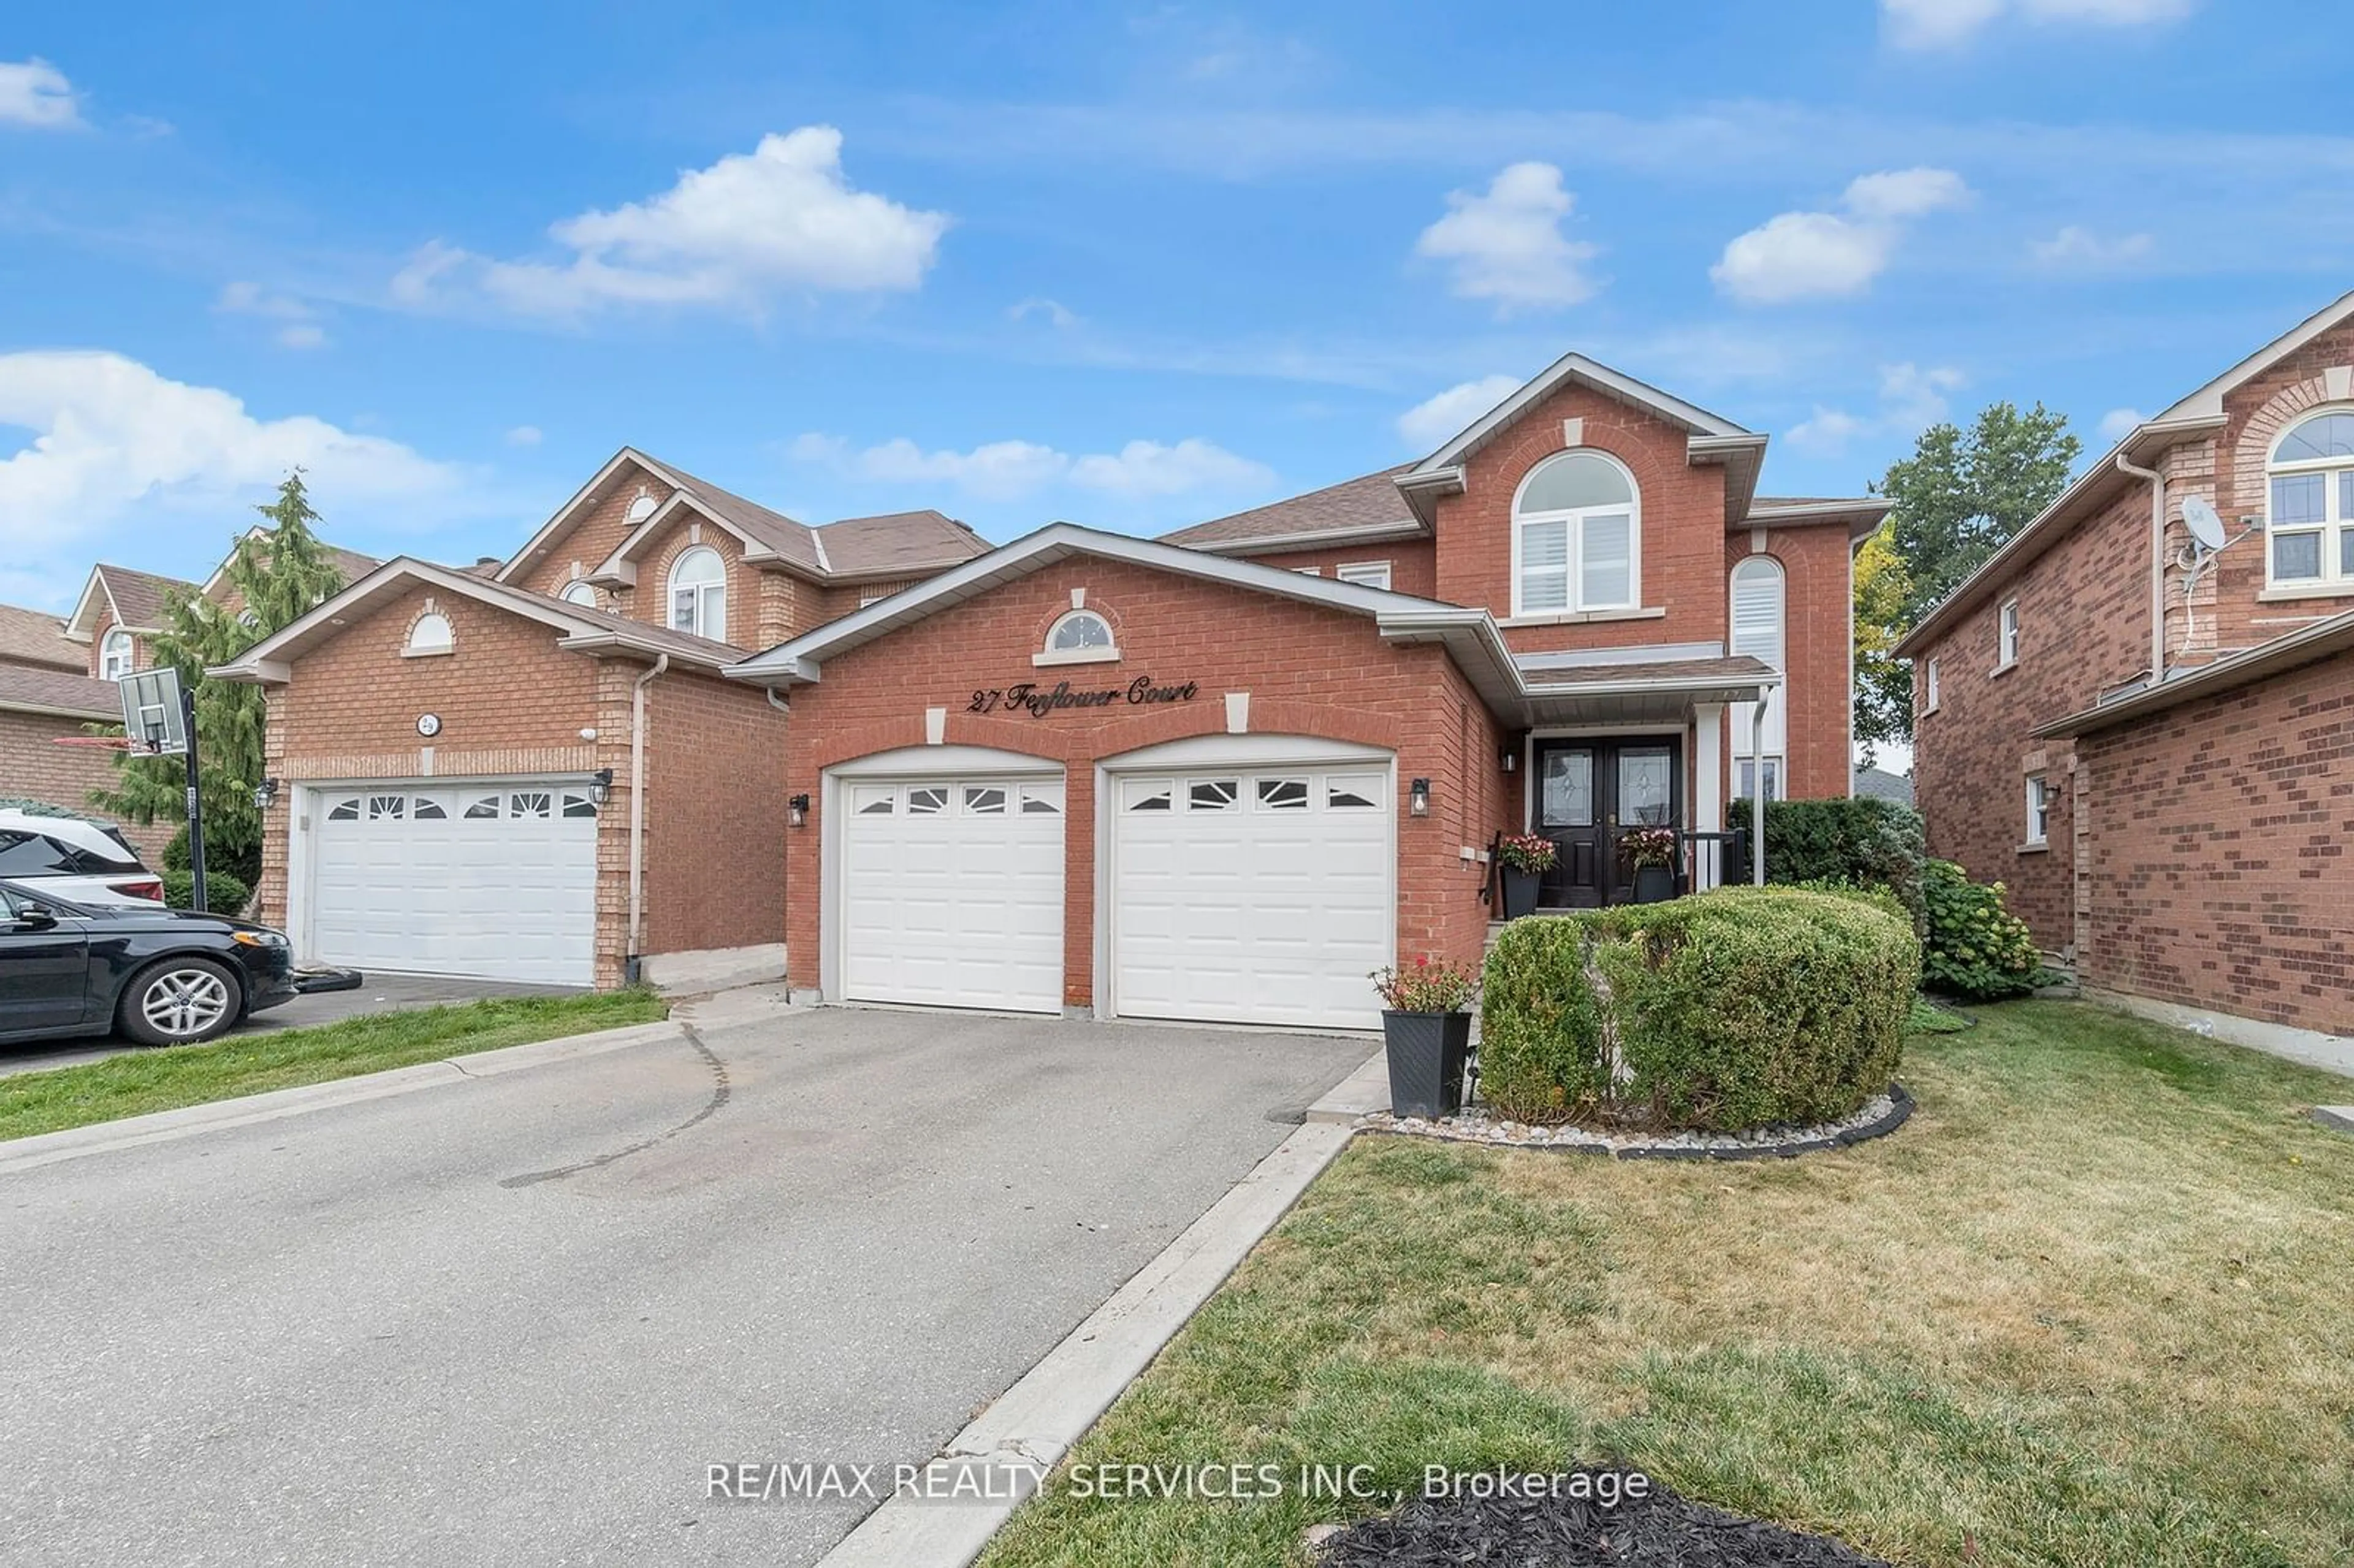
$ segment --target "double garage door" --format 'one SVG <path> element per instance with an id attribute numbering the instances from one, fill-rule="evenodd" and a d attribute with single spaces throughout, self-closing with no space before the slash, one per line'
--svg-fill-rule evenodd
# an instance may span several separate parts
<path id="1" fill-rule="evenodd" d="M 1108 783 L 1101 918 L 1107 922 L 1097 992 L 1116 1016 L 1320 1027 L 1374 1028 L 1378 1007 L 1367 976 L 1393 955 L 1395 849 L 1392 769 L 1384 760 L 1318 767 L 1237 766 L 1113 773 Z M 1064 1002 L 1066 806 L 1063 779 L 976 774 L 957 779 L 844 779 L 840 789 L 839 930 L 842 994 L 850 999 L 1053 1012 Z"/>
<path id="2" fill-rule="evenodd" d="M 307 959 L 389 971 L 456 975 L 555 984 L 592 984 L 598 809 L 584 781 L 576 779 L 471 783 L 460 786 L 395 783 L 320 787 L 312 790 Z"/>

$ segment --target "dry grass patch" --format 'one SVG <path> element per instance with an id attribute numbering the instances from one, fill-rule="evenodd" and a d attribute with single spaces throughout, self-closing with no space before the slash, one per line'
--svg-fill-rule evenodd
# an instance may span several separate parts
<path id="1" fill-rule="evenodd" d="M 1967 1033 L 1914 1041 L 1905 1074 L 1922 1108 L 1895 1137 L 1792 1162 L 1674 1164 L 1361 1139 L 1089 1438 L 1082 1460 L 1362 1461 L 1410 1486 L 1425 1463 L 1557 1467 L 1569 1458 L 1622 1455 L 1701 1500 L 1835 1535 L 1904 1564 L 2138 1567 L 2342 1563 L 2354 1555 L 2354 1141 L 2302 1117 L 2344 1081 L 2083 1005 L 2028 1002 L 1992 1010 Z M 1352 1511 L 1335 1504 L 1086 1503 L 1053 1496 L 1021 1513 L 985 1562 L 992 1565 L 1297 1562 L 1299 1529 Z"/>

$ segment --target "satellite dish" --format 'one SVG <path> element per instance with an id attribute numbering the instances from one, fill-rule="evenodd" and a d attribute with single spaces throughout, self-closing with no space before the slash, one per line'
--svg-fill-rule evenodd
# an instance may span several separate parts
<path id="1" fill-rule="evenodd" d="M 2200 496 L 2186 497 L 2182 504 L 2183 522 L 2200 549 L 2210 553 L 2219 552 L 2226 545 L 2226 534 L 2221 519 L 2213 505 Z"/>

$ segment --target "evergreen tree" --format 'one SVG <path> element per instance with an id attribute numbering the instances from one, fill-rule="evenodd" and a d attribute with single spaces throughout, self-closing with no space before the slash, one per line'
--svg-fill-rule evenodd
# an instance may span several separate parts
<path id="1" fill-rule="evenodd" d="M 228 662 L 306 613 L 345 585 L 313 527 L 317 521 L 298 470 L 283 481 L 275 503 L 256 508 L 268 523 L 238 537 L 225 567 L 216 598 L 175 588 L 167 595 L 164 629 L 153 641 L 154 663 L 176 669 L 184 686 L 193 691 L 207 863 L 250 885 L 259 879 L 263 822 L 252 798 L 264 769 L 265 695 L 260 686 L 206 678 L 204 670 Z M 92 804 L 141 823 L 179 820 L 185 812 L 185 769 L 182 760 L 118 753 L 115 788 L 91 791 Z M 185 828 L 165 859 L 186 864 Z"/>

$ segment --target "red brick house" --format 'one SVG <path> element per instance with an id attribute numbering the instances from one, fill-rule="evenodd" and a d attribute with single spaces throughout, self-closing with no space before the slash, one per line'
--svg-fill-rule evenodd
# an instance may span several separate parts
<path id="1" fill-rule="evenodd" d="M 87 673 L 91 652 L 68 635 L 61 618 L 43 611 L 0 605 L 0 800 L 27 800 L 77 812 L 90 812 L 90 791 L 111 785 L 115 770 L 108 752 L 58 745 L 59 738 L 80 738 L 90 723 L 119 722 L 121 710 L 117 688 Z M 169 828 L 143 830 L 126 824 L 126 831 L 145 854 L 154 856 L 169 836 Z"/>
<path id="2" fill-rule="evenodd" d="M 1849 617 L 1851 553 L 1886 510 L 1874 499 L 1770 501 L 1754 493 L 1768 438 L 1572 354 L 1424 461 L 1146 542 L 1059 523 L 769 649 L 727 674 L 786 694 L 784 875 L 789 973 L 798 991 L 841 999 L 1311 1026 L 1370 1026 L 1377 1004 L 1366 973 L 1401 955 L 1477 960 L 1489 927 L 1489 848 L 1499 832 L 1537 831 L 1562 846 L 1547 901 L 1588 905 L 1627 895 L 1619 834 L 1636 824 L 1713 832 L 1736 791 L 1842 797 L 1850 788 Z M 1705 885 L 1717 865 L 1704 854 L 1684 870 Z"/>
<path id="3" fill-rule="evenodd" d="M 784 713 L 761 689 L 718 678 L 750 648 L 788 638 L 987 547 L 964 525 L 929 511 L 809 526 L 625 448 L 511 557 L 493 569 L 459 570 L 406 558 L 387 562 L 216 674 L 269 688 L 269 772 L 275 785 L 260 896 L 260 916 L 287 928 L 304 958 L 374 968 L 610 986 L 640 971 L 667 982 L 779 971 L 786 915 L 777 847 L 785 841 Z"/>
<path id="4" fill-rule="evenodd" d="M 1897 645 L 1915 671 L 1915 786 L 1935 852 L 2007 886 L 2044 948 L 2072 957 L 2085 985 L 2111 995 L 2327 1035 L 2354 1034 L 2354 879 L 2345 857 L 2354 836 L 2354 294 L 2349 294 L 2131 431 Z M 2223 547 L 2212 550 L 2193 535 L 2186 507 Z"/>

